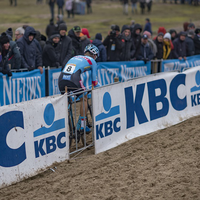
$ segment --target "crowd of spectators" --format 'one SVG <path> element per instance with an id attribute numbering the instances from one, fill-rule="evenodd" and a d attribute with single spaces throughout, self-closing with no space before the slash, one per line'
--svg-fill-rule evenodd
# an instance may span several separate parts
<path id="1" fill-rule="evenodd" d="M 12 76 L 11 69 L 24 69 L 29 70 L 39 69 L 42 74 L 43 72 L 43 66 L 56 67 L 64 68 L 65 65 L 71 57 L 84 54 L 84 49 L 88 44 L 92 43 L 98 47 L 100 54 L 96 62 L 119 61 L 129 61 L 142 60 L 145 62 L 155 59 L 173 59 L 186 60 L 188 56 L 196 55 L 200 55 L 200 28 L 196 28 L 193 23 L 183 23 L 183 30 L 178 33 L 173 29 L 169 29 L 168 33 L 164 27 L 159 27 L 156 35 L 152 38 L 152 32 L 150 19 L 146 18 L 146 23 L 143 30 L 142 25 L 132 22 L 131 25 L 123 25 L 121 29 L 118 25 L 113 25 L 104 40 L 101 33 L 97 33 L 92 41 L 88 29 L 78 26 L 74 26 L 71 30 L 67 31 L 67 25 L 59 14 L 55 25 L 51 19 L 49 24 L 46 28 L 46 36 L 42 35 L 39 31 L 36 31 L 33 27 L 25 25 L 16 29 L 13 34 L 12 28 L 8 28 L 5 32 L 1 33 L 0 38 L 0 72 L 9 76 Z"/>

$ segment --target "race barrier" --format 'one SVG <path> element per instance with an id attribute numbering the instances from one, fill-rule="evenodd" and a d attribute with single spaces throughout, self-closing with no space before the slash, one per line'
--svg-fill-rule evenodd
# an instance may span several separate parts
<path id="1" fill-rule="evenodd" d="M 187 57 L 186 62 L 183 58 L 181 61 L 177 59 L 169 60 L 163 60 L 162 63 L 162 72 L 175 71 L 179 71 L 181 72 L 189 68 L 196 67 L 194 66 L 199 66 L 200 64 L 200 55 L 196 55 L 196 56 Z"/>
<path id="2" fill-rule="evenodd" d="M 69 139 L 67 129 L 68 131 L 68 119 L 67 112 L 63 112 L 67 109 L 67 95 L 58 95 L 56 96 L 43 98 L 20 103 L 6 106 L 0 107 L 0 176 L 0 188 L 17 182 L 26 178 L 37 174 L 55 162 L 60 162 L 69 159 Z"/>
<path id="3" fill-rule="evenodd" d="M 92 92 L 93 111 L 94 121 L 95 147 L 95 152 L 96 154 L 107 150 L 117 146 L 120 144 L 139 136 L 145 135 L 154 131 L 165 128 L 183 121 L 189 118 L 200 114 L 200 66 L 198 66 L 187 70 L 181 73 L 177 72 L 169 72 L 159 73 L 139 78 L 122 83 L 113 84 L 109 86 L 94 89 Z"/>
<path id="4" fill-rule="evenodd" d="M 41 74 L 40 73 L 39 69 L 36 69 L 36 70 L 28 72 L 13 73 L 13 77 L 9 77 L 0 73 L 0 94 L 1 92 L 0 99 L 0 106 L 12 104 L 16 103 L 30 100 L 40 98 L 45 96 L 45 73 Z"/>

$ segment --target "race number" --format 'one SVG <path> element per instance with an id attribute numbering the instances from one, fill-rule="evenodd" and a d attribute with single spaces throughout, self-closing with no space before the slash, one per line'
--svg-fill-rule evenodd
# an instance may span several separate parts
<path id="1" fill-rule="evenodd" d="M 63 72 L 71 74 L 73 73 L 76 67 L 76 65 L 72 64 L 67 64 Z"/>

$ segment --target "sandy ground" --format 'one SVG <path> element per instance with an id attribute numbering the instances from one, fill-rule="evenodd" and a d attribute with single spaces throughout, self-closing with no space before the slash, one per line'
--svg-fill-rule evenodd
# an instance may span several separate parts
<path id="1" fill-rule="evenodd" d="M 80 200 L 90 199 L 109 200 L 115 199 L 119 200 L 123 199 L 130 200 L 164 199 L 171 200 L 200 200 L 200 116 L 189 119 L 184 122 L 166 129 L 158 131 L 142 137 L 136 138 L 118 147 L 97 155 L 93 155 L 93 149 L 84 151 L 78 158 L 55 165 L 57 168 L 55 173 L 49 170 L 39 175 L 24 181 L 0 190 L 0 199 L 32 199 L 46 199 L 53 200 L 57 199 Z"/>

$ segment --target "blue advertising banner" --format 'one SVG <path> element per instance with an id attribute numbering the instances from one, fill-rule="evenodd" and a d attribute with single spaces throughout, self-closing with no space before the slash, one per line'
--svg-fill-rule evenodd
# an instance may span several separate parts
<path id="1" fill-rule="evenodd" d="M 12 104 L 38 98 L 45 97 L 45 73 L 41 74 L 39 69 L 38 69 L 28 72 L 13 73 L 12 77 L 9 77 L 0 73 L 0 94 L 1 92 L 0 101 L 0 106 Z"/>
<path id="2" fill-rule="evenodd" d="M 177 59 L 167 60 L 162 61 L 162 72 L 176 71 L 180 71 L 181 72 L 185 70 L 186 69 L 191 68 L 196 66 L 200 66 L 200 55 L 195 55 L 197 56 L 193 56 L 187 57 L 187 58 L 186 62 L 184 59 L 180 61 L 180 60 Z"/>
<path id="3" fill-rule="evenodd" d="M 151 72 L 151 62 L 147 62 L 146 64 L 142 61 L 128 61 L 126 62 L 102 62 L 98 63 L 98 71 L 97 75 L 100 85 L 106 85 L 110 84 L 114 82 L 114 78 L 117 77 L 119 78 L 119 82 L 123 82 L 129 79 L 139 77 L 145 76 L 150 74 Z M 86 72 L 82 75 L 82 79 L 86 88 L 90 88 L 91 86 L 91 84 L 90 71 Z"/>
<path id="4" fill-rule="evenodd" d="M 132 78 L 145 76 L 150 74 L 151 72 L 151 62 L 146 63 L 145 65 L 143 61 L 129 61 L 125 62 L 102 62 L 98 63 L 98 68 L 97 77 L 100 84 L 101 85 L 107 85 L 113 83 L 115 77 L 118 77 L 120 82 L 123 82 L 127 80 Z M 48 80 L 49 86 L 49 95 L 51 95 L 60 94 L 58 86 L 58 79 L 61 69 L 49 69 L 48 74 L 49 82 Z M 92 83 L 91 78 L 91 72 L 89 71 L 84 72 L 86 73 L 81 74 L 81 78 L 85 87 L 87 88 L 91 88 Z"/>

